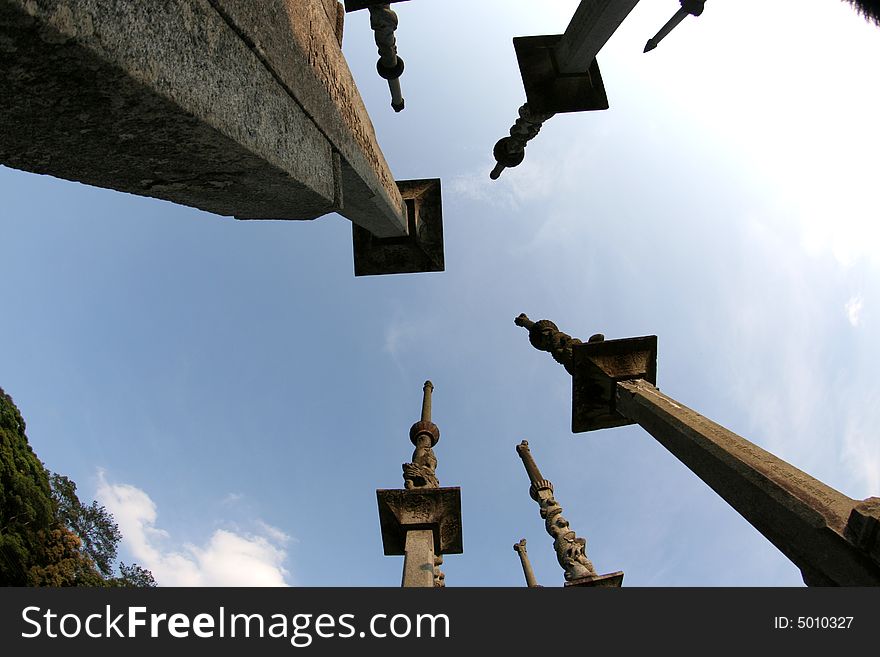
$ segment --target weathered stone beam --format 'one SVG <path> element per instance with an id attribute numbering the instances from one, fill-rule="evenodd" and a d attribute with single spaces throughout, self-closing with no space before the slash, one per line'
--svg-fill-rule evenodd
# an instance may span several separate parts
<path id="1" fill-rule="evenodd" d="M 556 47 L 555 52 L 559 73 L 564 74 L 573 74 L 585 72 L 601 49 L 636 5 L 639 0 L 581 0 L 560 41 Z"/>
<path id="2" fill-rule="evenodd" d="M 344 9 L 334 0 L 260 0 L 210 0 L 260 56 L 285 88 L 289 89 L 341 157 L 342 208 L 337 211 L 377 237 L 400 237 L 406 233 L 406 215 L 402 198 L 388 165 L 378 145 L 373 126 L 337 41 L 336 24 L 327 19 L 332 6 L 344 15 Z"/>
<path id="3" fill-rule="evenodd" d="M 880 535 L 880 500 L 874 498 L 861 502 L 851 499 L 768 452 L 665 395 L 644 379 L 616 382 L 616 411 L 640 425 L 716 492 L 792 561 L 800 569 L 806 584 L 851 586 L 880 585 Z"/>
<path id="4" fill-rule="evenodd" d="M 0 76 L 4 86 L 0 109 L 0 164 L 169 201 L 240 218 L 311 219 L 335 210 L 380 238 L 406 235 L 405 205 L 376 141 L 374 131 L 340 50 L 339 4 L 325 0 L 267 0 L 257 3 L 240 0 L 0 0 Z"/>

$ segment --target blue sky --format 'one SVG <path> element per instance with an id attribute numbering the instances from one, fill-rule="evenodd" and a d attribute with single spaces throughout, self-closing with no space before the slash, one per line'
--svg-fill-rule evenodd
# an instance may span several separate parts
<path id="1" fill-rule="evenodd" d="M 570 433 L 570 378 L 547 354 L 534 351 L 513 317 L 549 318 L 575 337 L 659 335 L 658 385 L 667 393 L 854 498 L 880 494 L 880 392 L 876 333 L 880 254 L 877 118 L 880 100 L 872 63 L 880 57 L 880 33 L 842 2 L 831 0 L 709 2 L 702 17 L 688 19 L 648 55 L 643 44 L 675 12 L 678 2 L 643 2 L 598 56 L 611 110 L 554 117 L 528 147 L 525 163 L 490 182 L 492 144 L 507 132 L 524 97 L 510 38 L 562 32 L 578 2 L 455 2 L 398 3 L 405 112 L 391 112 L 386 84 L 375 75 L 375 51 L 366 13 L 347 16 L 344 49 L 396 178 L 442 178 L 446 273 L 354 279 L 349 222 L 334 214 L 311 222 L 239 222 L 180 206 L 0 167 L 4 300 L 0 383 L 22 409 L 33 448 L 50 469 L 73 477 L 84 499 L 98 498 L 114 512 L 124 533 L 121 558 L 146 566 L 165 585 L 259 584 L 385 586 L 399 585 L 402 558 L 383 557 L 374 490 L 403 486 L 400 465 L 411 457 L 408 428 L 419 416 L 422 382 L 434 381 L 434 418 L 443 433 L 436 450 L 440 484 L 462 486 L 465 553 L 445 559 L 448 586 L 519 586 L 524 583 L 513 543 L 525 536 L 539 583 L 561 586 L 563 579 L 514 446 L 525 438 L 599 572 L 623 570 L 629 586 L 801 585 L 800 573 L 778 551 L 644 431 L 633 426 L 577 436 Z"/>

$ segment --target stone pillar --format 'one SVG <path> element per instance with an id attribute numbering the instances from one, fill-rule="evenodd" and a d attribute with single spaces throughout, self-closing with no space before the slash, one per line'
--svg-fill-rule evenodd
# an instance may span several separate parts
<path id="1" fill-rule="evenodd" d="M 411 441 L 415 447 L 411 462 L 402 465 L 405 489 L 376 490 L 384 553 L 388 555 L 401 555 L 405 556 L 402 583 L 403 587 L 445 587 L 445 576 L 440 569 L 444 554 L 459 554 L 463 551 L 462 540 L 460 488 L 456 487 L 440 487 L 435 472 L 437 461 L 433 448 L 441 438 L 439 428 L 431 420 L 431 397 L 434 386 L 430 381 L 426 381 L 423 388 L 421 419 L 413 424 L 409 431 Z"/>
<path id="2" fill-rule="evenodd" d="M 587 70 L 601 49 L 636 5 L 639 0 L 581 0 L 554 52 L 560 74 L 579 74 Z"/>
<path id="3" fill-rule="evenodd" d="M 727 502 L 781 551 L 801 570 L 805 583 L 811 586 L 880 586 L 880 498 L 871 498 L 859 503 L 669 397 L 643 379 L 617 382 L 617 412 L 638 423 Z M 872 524 L 873 530 L 860 530 Z"/>
<path id="4" fill-rule="evenodd" d="M 874 497 L 858 502 L 819 481 L 745 439 L 706 418 L 656 389 L 657 337 L 649 336 L 606 341 L 598 334 L 585 344 L 561 332 L 548 320 L 533 322 L 521 314 L 514 322 L 528 330 L 533 347 L 551 353 L 572 376 L 572 431 L 576 433 L 638 423 L 733 507 L 801 570 L 805 583 L 811 586 L 880 586 L 880 498 Z"/>
<path id="5" fill-rule="evenodd" d="M 429 529 L 415 529 L 406 531 L 404 563 L 401 587 L 434 587 L 434 540 L 433 531 Z"/>
<path id="6" fill-rule="evenodd" d="M 526 581 L 527 587 L 539 587 L 536 579 L 528 556 L 526 539 L 524 538 L 513 546 L 514 551 L 519 555 L 524 574 Z"/>
<path id="7" fill-rule="evenodd" d="M 442 487 L 415 489 L 381 489 L 376 491 L 384 555 L 389 556 L 405 556 L 402 586 L 442 586 L 444 577 L 439 571 L 439 563 L 436 557 L 447 554 L 459 554 L 463 553 L 462 536 L 460 487 Z M 430 584 L 425 573 L 431 572 Z"/>

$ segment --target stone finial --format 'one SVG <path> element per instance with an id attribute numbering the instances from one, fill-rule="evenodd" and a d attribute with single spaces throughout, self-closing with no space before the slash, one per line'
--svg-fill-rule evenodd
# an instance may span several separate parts
<path id="1" fill-rule="evenodd" d="M 412 462 L 403 464 L 403 475 L 406 489 L 425 488 L 439 488 L 439 483 L 435 471 L 437 464 L 437 460 L 432 448 L 439 441 L 440 435 L 439 429 L 431 420 L 432 403 L 431 398 L 434 387 L 429 379 L 423 386 L 423 397 L 421 413 L 421 419 L 412 425 L 409 433 L 410 439 L 415 447 L 412 458 Z"/>
<path id="2" fill-rule="evenodd" d="M 421 419 L 412 425 L 409 434 L 411 442 L 417 447 L 419 443 L 419 436 L 426 435 L 430 437 L 431 448 L 436 445 L 440 437 L 440 429 L 431 421 L 432 403 L 432 394 L 434 387 L 431 381 L 427 380 L 423 387 L 423 397 L 421 413 Z"/>
<path id="3" fill-rule="evenodd" d="M 560 331 L 552 321 L 546 319 L 533 322 L 523 313 L 518 316 L 514 321 L 516 325 L 525 328 L 529 331 L 529 340 L 533 347 L 539 350 L 549 352 L 557 362 L 563 365 L 570 374 L 574 375 L 574 363 L 572 348 L 583 343 L 580 340 Z M 605 339 L 598 335 L 593 338 Z"/>
<path id="4" fill-rule="evenodd" d="M 586 540 L 578 537 L 570 527 L 567 520 L 562 516 L 562 508 L 554 497 L 552 483 L 543 478 L 531 454 L 527 441 L 522 441 L 516 449 L 523 462 L 530 479 L 530 496 L 539 504 L 541 517 L 545 520 L 545 527 L 549 535 L 553 538 L 558 562 L 564 571 L 566 582 L 589 577 L 596 578 L 597 574 L 592 564 L 586 555 Z"/>
<path id="5" fill-rule="evenodd" d="M 421 414 L 421 421 L 426 422 L 431 422 L 431 397 L 434 387 L 431 381 L 427 379 L 423 386 L 423 398 Z"/>
<path id="6" fill-rule="evenodd" d="M 392 99 L 392 107 L 397 113 L 404 109 L 404 101 L 401 92 L 399 79 L 404 69 L 404 61 L 398 54 L 395 35 L 398 24 L 398 16 L 387 3 L 368 7 L 370 15 L 370 26 L 373 31 L 376 44 L 380 58 L 377 63 L 377 70 L 380 76 L 388 81 Z"/>
<path id="7" fill-rule="evenodd" d="M 536 137 L 544 123 L 556 114 L 553 112 L 536 112 L 527 102 L 518 109 L 518 117 L 509 131 L 509 137 L 504 137 L 497 142 L 493 149 L 493 156 L 497 162 L 490 174 L 490 178 L 494 180 L 498 179 L 505 168 L 517 167 L 524 159 L 524 150 L 527 142 Z"/>
<path id="8" fill-rule="evenodd" d="M 523 462 L 531 483 L 529 491 L 530 495 L 536 502 L 540 502 L 540 498 L 538 494 L 541 491 L 548 491 L 552 494 L 553 490 L 553 486 L 551 482 L 543 478 L 530 452 L 528 441 L 524 440 L 516 447 L 517 451 Z"/>

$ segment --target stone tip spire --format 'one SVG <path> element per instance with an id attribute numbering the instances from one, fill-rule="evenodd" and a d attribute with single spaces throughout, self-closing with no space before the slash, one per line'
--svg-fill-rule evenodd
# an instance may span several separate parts
<path id="1" fill-rule="evenodd" d="M 551 495 L 553 492 L 553 484 L 548 480 L 544 479 L 530 452 L 528 441 L 524 440 L 515 448 L 523 462 L 530 479 L 530 486 L 529 493 L 533 500 L 540 503 L 539 491 L 548 491 Z"/>
<path id="2" fill-rule="evenodd" d="M 705 0 L 679 0 L 681 7 L 646 44 L 643 53 L 646 53 L 656 48 L 659 43 L 680 23 L 681 23 L 687 15 L 700 16 L 704 8 Z"/>
<path id="3" fill-rule="evenodd" d="M 409 432 L 409 437 L 415 448 L 412 458 L 412 462 L 403 464 L 403 474 L 406 489 L 423 488 L 439 488 L 439 483 L 435 471 L 437 464 L 437 460 L 432 448 L 436 445 L 440 437 L 440 430 L 431 420 L 433 383 L 429 380 L 424 383 L 421 413 L 421 419 L 413 424 Z"/>
<path id="4" fill-rule="evenodd" d="M 423 386 L 423 396 L 421 412 L 421 419 L 413 424 L 409 433 L 410 439 L 413 444 L 418 446 L 418 440 L 420 435 L 428 435 L 431 440 L 431 447 L 435 446 L 439 440 L 440 436 L 440 429 L 431 421 L 432 407 L 432 394 L 434 387 L 432 381 L 426 380 Z"/>
<path id="5" fill-rule="evenodd" d="M 430 380 L 426 380 L 423 386 L 423 398 L 421 416 L 421 421 L 426 422 L 431 421 L 431 394 L 434 388 L 433 384 Z"/>
<path id="6" fill-rule="evenodd" d="M 517 543 L 513 545 L 513 549 L 519 555 L 528 587 L 539 587 L 533 572 L 528 555 L 526 545 L 526 539 L 524 538 Z"/>

